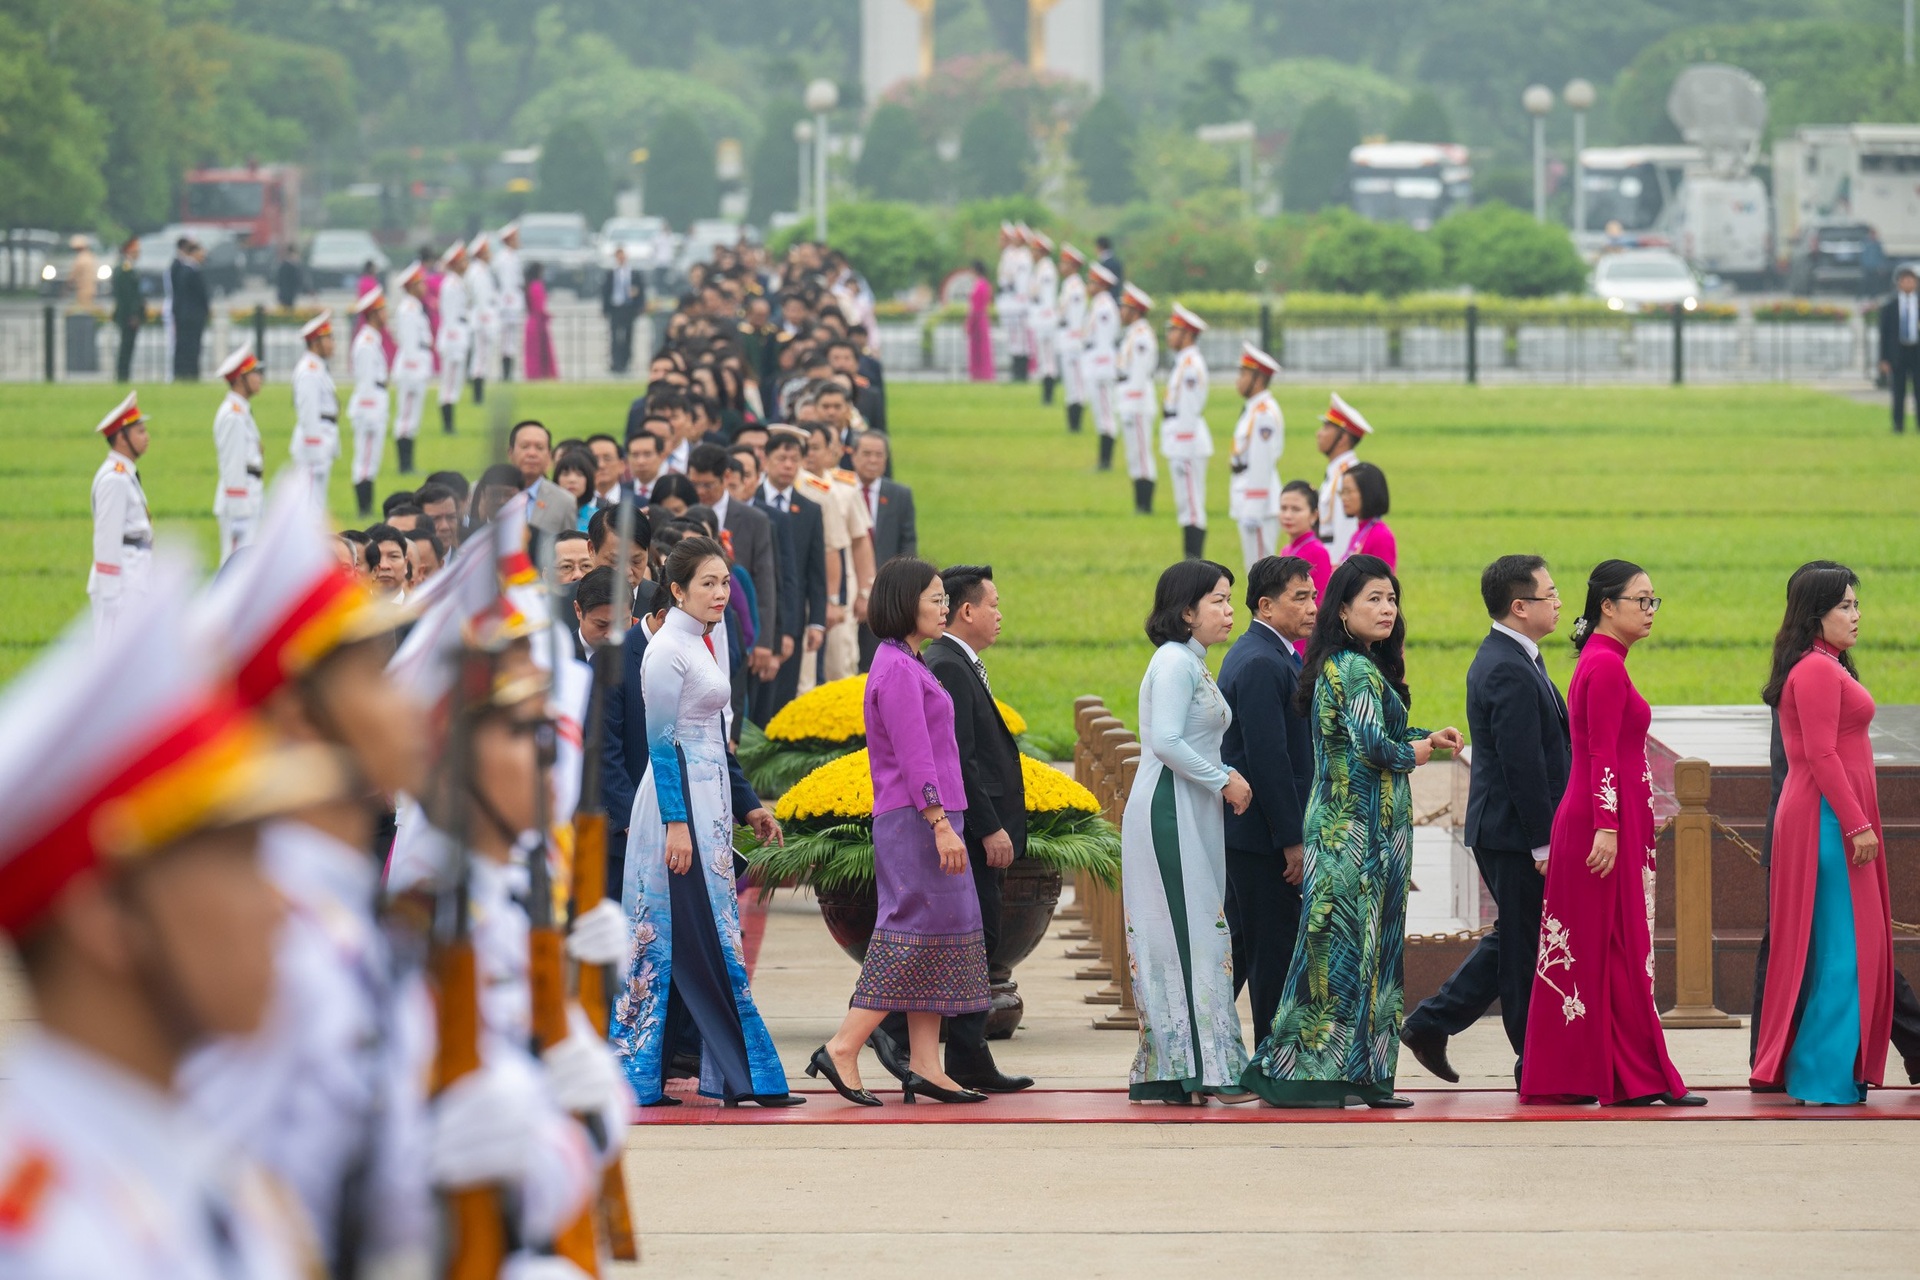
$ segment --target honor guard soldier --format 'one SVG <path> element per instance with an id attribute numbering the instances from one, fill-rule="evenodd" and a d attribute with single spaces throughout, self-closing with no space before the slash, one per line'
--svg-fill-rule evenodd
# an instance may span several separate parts
<path id="1" fill-rule="evenodd" d="M 0 925 L 17 946 L 38 1025 L 10 1046 L 0 1097 L 0 1274 L 14 1280 L 108 1277 L 126 1280 L 287 1280 L 319 1274 L 310 1234 L 297 1206 L 258 1166 L 207 1134 L 176 1093 L 175 1070 L 191 1050 L 215 1037 L 248 1034 L 263 1024 L 274 982 L 274 941 L 284 911 L 256 856 L 258 820 L 337 794 L 341 779 L 327 762 L 278 750 L 242 712 L 209 647 L 195 642 L 183 614 L 188 575 L 163 560 L 152 593 L 129 602 L 118 633 L 98 642 L 69 632 L 0 701 L 0 779 L 10 804 L 0 837 Z"/>
<path id="2" fill-rule="evenodd" d="M 1167 326 L 1167 344 L 1176 353 L 1165 391 L 1161 429 L 1161 452 L 1168 460 L 1177 518 L 1182 530 L 1184 555 L 1189 558 L 1204 557 L 1206 530 L 1207 461 L 1213 453 L 1213 442 L 1204 415 L 1209 389 L 1208 369 L 1197 344 L 1208 325 L 1190 310 L 1175 302 Z"/>
<path id="3" fill-rule="evenodd" d="M 323 311 L 300 330 L 307 349 L 294 367 L 291 382 L 295 416 L 290 453 L 294 463 L 307 475 L 312 501 L 321 509 L 326 510 L 331 469 L 339 449 L 338 426 L 339 407 L 336 388 L 328 365 L 334 350 L 331 311 Z"/>
<path id="4" fill-rule="evenodd" d="M 1098 470 L 1111 470 L 1116 431 L 1115 358 L 1121 330 L 1120 314 L 1111 290 L 1119 281 L 1106 266 L 1096 263 L 1089 270 L 1090 293 L 1082 359 L 1087 394 L 1099 440 Z"/>
<path id="5" fill-rule="evenodd" d="M 465 278 L 471 306 L 471 335 L 469 369 L 475 405 L 484 403 L 484 383 L 499 347 L 499 287 L 490 263 L 491 251 L 489 237 L 483 232 L 475 236 L 468 247 L 469 263 Z"/>
<path id="6" fill-rule="evenodd" d="M 499 337 L 498 341 L 502 382 L 511 381 L 522 353 L 527 315 L 525 295 L 524 267 L 519 251 L 519 227 L 516 221 L 500 229 L 495 238 L 498 243 L 491 256 L 491 266 L 498 290 Z"/>
<path id="7" fill-rule="evenodd" d="M 1158 364 L 1158 343 L 1147 317 L 1154 302 L 1139 286 L 1129 283 L 1123 289 L 1119 315 L 1125 326 L 1118 351 L 1116 369 L 1119 378 L 1118 417 L 1129 473 L 1133 481 L 1136 513 L 1151 514 L 1158 467 L 1152 441 L 1155 378 Z"/>
<path id="8" fill-rule="evenodd" d="M 1011 364 L 1013 381 L 1022 382 L 1027 380 L 1028 364 L 1025 343 L 1026 302 L 1030 288 L 1031 259 L 1021 227 L 1003 221 L 1001 228 L 1001 251 L 996 270 L 997 295 L 996 310 L 1005 342 L 1012 351 Z"/>
<path id="9" fill-rule="evenodd" d="M 1034 361 L 1041 380 L 1044 405 L 1052 405 L 1059 374 L 1057 347 L 1058 314 L 1056 308 L 1059 288 L 1058 271 L 1053 259 L 1054 244 L 1045 234 L 1036 230 L 1030 236 L 1033 252 L 1028 315 L 1028 327 Z"/>
<path id="10" fill-rule="evenodd" d="M 1067 422 L 1070 433 L 1081 431 L 1086 398 L 1086 383 L 1082 357 L 1088 303 L 1086 282 L 1080 273 L 1084 265 L 1084 255 L 1068 242 L 1061 246 L 1059 254 L 1060 281 L 1056 302 L 1055 359 L 1064 387 Z"/>
<path id="11" fill-rule="evenodd" d="M 440 362 L 439 404 L 444 434 L 453 434 L 455 430 L 454 414 L 467 374 L 472 338 L 472 301 L 466 277 L 469 270 L 465 242 L 456 242 L 441 256 L 442 276 L 439 294 L 439 322 L 436 349 Z"/>
<path id="12" fill-rule="evenodd" d="M 402 291 L 394 316 L 395 353 L 391 372 L 397 395 L 397 408 L 393 424 L 400 475 L 414 474 L 414 447 L 427 390 L 433 375 L 433 336 L 425 305 L 426 282 L 423 267 L 415 260 L 400 272 L 394 282 Z"/>
<path id="13" fill-rule="evenodd" d="M 104 639 L 112 634 L 122 609 L 147 591 L 151 564 L 153 531 L 151 517 L 137 471 L 136 461 L 147 451 L 149 440 L 146 416 L 139 411 L 136 395 L 131 393 L 95 428 L 105 439 L 110 449 L 91 482 L 91 504 L 94 524 L 92 561 L 87 586 L 95 632 Z"/>
<path id="14" fill-rule="evenodd" d="M 1246 402 L 1234 430 L 1231 459 L 1230 512 L 1239 529 L 1247 569 L 1260 559 L 1277 553 L 1279 529 L 1279 505 L 1282 488 L 1277 465 L 1284 449 L 1284 418 L 1268 386 L 1280 369 L 1279 361 L 1250 344 L 1243 344 L 1236 389 Z"/>
<path id="15" fill-rule="evenodd" d="M 1372 434 L 1371 423 L 1338 394 L 1333 392 L 1316 437 L 1317 447 L 1329 460 L 1319 495 L 1319 538 L 1328 547 L 1332 561 L 1336 564 L 1342 559 L 1360 522 L 1359 517 L 1346 515 L 1340 499 L 1341 484 L 1346 472 L 1358 461 L 1356 450 L 1361 441 Z"/>
<path id="16" fill-rule="evenodd" d="M 213 509 L 220 531 L 220 557 L 223 564 L 240 546 L 251 544 L 262 498 L 264 464 L 259 431 L 251 412 L 251 401 L 263 387 L 264 375 L 249 343 L 244 344 L 224 361 L 217 371 L 230 385 L 216 416 L 213 429 L 218 469 L 217 489 Z"/>
<path id="17" fill-rule="evenodd" d="M 351 473 L 359 516 L 364 519 L 372 516 L 374 488 L 384 448 L 390 405 L 388 384 L 390 372 L 384 341 L 387 330 L 384 290 L 377 285 L 357 300 L 352 311 L 363 320 L 351 345 L 350 362 L 354 382 L 348 411 L 353 434 Z"/>
<path id="18" fill-rule="evenodd" d="M 876 571 L 868 509 L 859 495 L 857 474 L 836 467 L 843 447 L 833 426 L 824 421 L 809 423 L 805 466 L 795 488 L 821 505 L 827 565 L 828 616 L 822 665 L 825 680 L 830 681 L 858 674 L 858 624 L 864 620 Z"/>

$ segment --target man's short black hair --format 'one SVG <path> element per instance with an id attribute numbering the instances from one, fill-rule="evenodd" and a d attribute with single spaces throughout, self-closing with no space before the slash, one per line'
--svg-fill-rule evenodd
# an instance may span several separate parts
<path id="1" fill-rule="evenodd" d="M 515 423 L 511 429 L 507 441 L 507 449 L 512 449 L 517 442 L 518 435 L 525 429 L 530 427 L 540 429 L 546 437 L 549 448 L 552 447 L 553 439 L 551 431 L 542 422 L 532 419 L 526 419 Z"/>
<path id="2" fill-rule="evenodd" d="M 464 501 L 471 492 L 471 486 L 463 473 L 451 470 L 444 470 L 428 474 L 422 490 L 436 486 L 444 488 L 459 501 Z M 421 498 L 422 502 L 429 500 Z"/>
<path id="3" fill-rule="evenodd" d="M 416 492 L 403 490 L 391 493 L 382 500 L 382 513 L 386 516 L 392 515 L 396 509 L 404 505 L 416 505 Z"/>
<path id="4" fill-rule="evenodd" d="M 1302 577 L 1311 579 L 1311 565 L 1305 559 L 1295 556 L 1268 556 L 1256 561 L 1248 570 L 1246 586 L 1246 604 L 1249 612 L 1256 612 L 1262 599 L 1279 597 L 1287 591 L 1293 582 Z"/>
<path id="5" fill-rule="evenodd" d="M 751 446 L 737 445 L 729 450 L 729 471 L 735 471 L 744 477 L 748 463 L 754 467 L 756 475 L 763 471 L 759 458 Z"/>
<path id="6" fill-rule="evenodd" d="M 800 450 L 804 448 L 802 442 L 795 437 L 784 432 L 770 433 L 766 446 L 766 451 L 769 456 L 784 449 Z"/>
<path id="7" fill-rule="evenodd" d="M 979 603 L 985 596 L 985 584 L 993 580 L 993 571 L 990 565 L 957 565 L 941 570 L 940 576 L 949 599 L 949 618 L 964 605 Z"/>
<path id="8" fill-rule="evenodd" d="M 604 441 L 618 449 L 621 443 L 608 433 L 596 433 L 587 437 L 584 443 L 590 448 L 593 444 Z"/>
<path id="9" fill-rule="evenodd" d="M 596 554 L 617 534 L 620 506 L 600 508 L 590 517 L 586 535 L 592 548 Z M 651 521 L 644 510 L 635 508 L 633 512 L 633 545 L 646 545 L 650 543 L 653 531 Z"/>
<path id="10" fill-rule="evenodd" d="M 364 530 L 368 542 L 363 550 L 363 560 L 370 572 L 377 567 L 381 555 L 380 548 L 383 543 L 390 543 L 398 546 L 403 557 L 407 555 L 407 539 L 403 532 L 386 523 L 377 523 Z"/>
<path id="11" fill-rule="evenodd" d="M 662 416 L 673 411 L 690 412 L 687 396 L 671 384 L 665 384 L 658 393 L 650 391 L 647 398 L 647 417 Z"/>
<path id="12" fill-rule="evenodd" d="M 1490 618 L 1497 621 L 1506 618 L 1516 600 L 1531 596 L 1536 586 L 1536 573 L 1548 566 L 1545 558 L 1535 554 L 1512 554 L 1498 558 L 1486 567 L 1481 578 L 1481 594 Z"/>
<path id="13" fill-rule="evenodd" d="M 651 439 L 657 452 L 666 452 L 662 432 L 647 429 L 649 423 L 659 423 L 664 427 L 671 427 L 664 419 L 650 416 L 642 420 L 638 428 L 627 439 L 626 443 L 629 450 L 633 442 L 642 438 Z"/>
<path id="14" fill-rule="evenodd" d="M 391 505 L 384 511 L 389 522 L 398 517 L 414 517 L 425 518 L 425 512 L 417 505 L 411 500 Z M 399 495 L 411 499 L 414 495 Z"/>
<path id="15" fill-rule="evenodd" d="M 423 543 L 429 546 L 432 550 L 437 564 L 444 564 L 447 553 L 446 549 L 435 535 L 428 529 L 421 528 L 405 534 L 409 543 Z"/>
<path id="16" fill-rule="evenodd" d="M 727 452 L 722 445 L 710 443 L 703 443 L 693 447 L 688 454 L 687 469 L 689 473 L 696 472 L 717 477 L 724 477 L 728 464 Z"/>
<path id="17" fill-rule="evenodd" d="M 459 502 L 459 496 L 451 489 L 439 483 L 429 482 L 421 487 L 414 495 L 414 504 L 424 512 L 425 506 L 448 501 Z"/>
<path id="18" fill-rule="evenodd" d="M 511 465 L 501 463 L 489 466 L 480 476 L 476 488 L 503 487 L 518 491 L 525 487 L 525 481 L 518 469 Z"/>
<path id="19" fill-rule="evenodd" d="M 575 583 L 574 602 L 581 616 L 598 607 L 610 605 L 613 599 L 614 581 L 613 569 L 609 566 L 602 566 L 591 570 Z"/>
<path id="20" fill-rule="evenodd" d="M 588 532 L 580 530 L 564 530 L 555 535 L 554 542 L 556 547 L 561 543 L 577 540 L 588 541 L 591 547 L 591 542 Z"/>

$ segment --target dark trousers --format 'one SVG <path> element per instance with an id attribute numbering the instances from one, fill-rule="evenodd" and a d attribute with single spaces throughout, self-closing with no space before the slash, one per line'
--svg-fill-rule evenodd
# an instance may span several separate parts
<path id="1" fill-rule="evenodd" d="M 120 340 L 116 360 L 116 381 L 123 383 L 130 381 L 132 365 L 140 329 L 140 324 L 123 324 L 118 326 Z"/>
<path id="2" fill-rule="evenodd" d="M 741 1022 L 704 878 L 697 865 L 689 874 L 669 874 L 670 908 L 673 923 L 671 984 L 665 1018 L 662 1091 L 673 1054 L 687 1046 L 690 1033 L 698 1033 L 697 1043 L 719 1071 L 725 1098 L 749 1096 L 754 1091 Z"/>
<path id="3" fill-rule="evenodd" d="M 810 653 L 804 648 L 804 635 L 795 639 L 795 653 L 781 664 L 772 681 L 756 682 L 750 701 L 751 717 L 755 723 L 762 726 L 797 696 L 802 662 L 816 660 L 819 651 Z"/>
<path id="4" fill-rule="evenodd" d="M 610 368 L 613 373 L 625 373 L 631 364 L 633 335 L 635 317 L 630 310 L 616 310 L 609 314 L 610 332 Z"/>
<path id="5" fill-rule="evenodd" d="M 1301 888 L 1285 881 L 1285 857 L 1277 851 L 1250 852 L 1229 848 L 1225 852 L 1227 880 L 1224 910 L 1230 932 L 1235 996 L 1244 987 L 1248 988 L 1254 1026 L 1254 1043 L 1259 1043 L 1270 1033 L 1285 987 L 1298 933 L 1302 903 Z"/>
<path id="6" fill-rule="evenodd" d="M 1487 1011 L 1497 996 L 1501 1004 L 1503 1024 L 1516 1057 L 1523 1052 L 1527 1016 L 1538 952 L 1545 877 L 1537 871 L 1530 853 L 1474 849 L 1475 860 L 1496 905 L 1496 921 L 1459 968 L 1435 995 L 1422 1002 L 1406 1019 L 1407 1028 L 1430 1026 L 1449 1036 L 1461 1033 Z"/>
<path id="7" fill-rule="evenodd" d="M 1911 347 L 1900 345 L 1893 348 L 1889 357 L 1892 419 L 1893 429 L 1897 432 L 1904 430 L 1906 403 L 1910 388 L 1916 402 L 1916 414 L 1920 417 L 1920 346 Z"/>
<path id="8" fill-rule="evenodd" d="M 945 1061 L 948 1074 L 970 1075 L 990 1069 L 993 1065 L 986 1038 L 987 1011 L 947 1017 Z M 1000 933 L 1002 870 L 988 866 L 983 845 L 963 823 L 962 830 L 981 912 L 984 947 L 989 959 L 997 948 Z M 892 1012 L 881 1023 L 882 1029 L 905 1051 L 910 1043 L 905 1012 Z"/>
<path id="9" fill-rule="evenodd" d="M 176 321 L 173 370 L 175 381 L 198 381 L 200 374 L 201 350 L 205 321 Z"/>
<path id="10" fill-rule="evenodd" d="M 858 669 L 862 674 L 869 671 L 879 643 L 878 639 L 864 621 L 858 625 L 859 660 Z"/>

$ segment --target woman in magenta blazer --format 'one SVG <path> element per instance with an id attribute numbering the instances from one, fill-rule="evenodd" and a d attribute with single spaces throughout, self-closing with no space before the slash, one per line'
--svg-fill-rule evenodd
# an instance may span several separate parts
<path id="1" fill-rule="evenodd" d="M 987 1095 L 960 1087 L 942 1069 L 938 1041 L 941 1016 L 985 1011 L 991 1003 L 979 903 L 962 837 L 965 800 L 951 697 L 919 656 L 921 647 L 944 632 L 948 600 L 934 567 L 918 559 L 894 558 L 879 569 L 869 600 L 868 625 L 880 641 L 868 676 L 864 708 L 874 805 L 873 834 L 878 909 L 876 923 L 847 1015 L 833 1038 L 813 1052 L 807 1074 L 824 1075 L 842 1096 L 862 1106 L 882 1104 L 860 1084 L 859 1051 L 890 1011 L 907 1013 L 911 1065 L 904 1085 L 903 1102 L 921 1095 L 943 1102 L 983 1102 Z"/>
<path id="2" fill-rule="evenodd" d="M 1341 558 L 1357 555 L 1371 555 L 1385 561 L 1389 568 L 1397 572 L 1397 546 L 1393 533 L 1383 520 L 1390 508 L 1388 484 L 1383 471 L 1372 463 L 1358 461 L 1342 477 L 1341 498 L 1345 515 L 1359 518 L 1360 522 Z"/>

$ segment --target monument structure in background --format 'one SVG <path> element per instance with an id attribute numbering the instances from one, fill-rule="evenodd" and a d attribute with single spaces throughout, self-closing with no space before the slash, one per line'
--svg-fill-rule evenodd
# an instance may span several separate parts
<path id="1" fill-rule="evenodd" d="M 861 41 L 861 77 L 866 104 L 875 104 L 886 91 L 903 80 L 927 78 L 935 65 L 935 0 L 862 0 Z M 1096 96 L 1103 86 L 1103 0 L 1028 0 L 1025 60 L 1034 72 L 1049 71 L 1087 85 Z"/>

